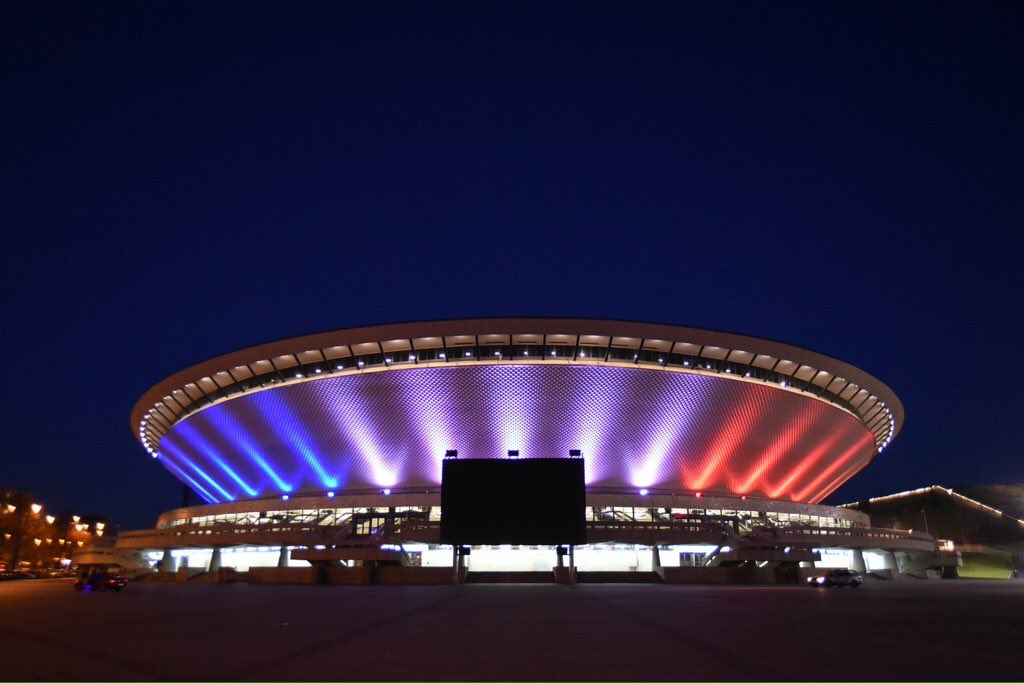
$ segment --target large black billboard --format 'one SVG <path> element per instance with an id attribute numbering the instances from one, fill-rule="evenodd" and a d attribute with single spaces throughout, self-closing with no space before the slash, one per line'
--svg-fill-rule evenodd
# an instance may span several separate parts
<path id="1" fill-rule="evenodd" d="M 441 543 L 457 545 L 535 545 L 584 544 L 586 540 L 584 465 L 581 458 L 468 459 L 450 458 L 443 461 L 442 480 L 442 494 Z"/>

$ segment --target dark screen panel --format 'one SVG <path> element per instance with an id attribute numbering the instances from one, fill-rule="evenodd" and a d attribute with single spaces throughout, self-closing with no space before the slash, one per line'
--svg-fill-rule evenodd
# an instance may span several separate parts
<path id="1" fill-rule="evenodd" d="M 522 545 L 584 544 L 586 540 L 584 468 L 582 459 L 448 459 L 443 462 L 442 481 L 441 542 L 446 544 L 487 545 L 505 544 Z"/>

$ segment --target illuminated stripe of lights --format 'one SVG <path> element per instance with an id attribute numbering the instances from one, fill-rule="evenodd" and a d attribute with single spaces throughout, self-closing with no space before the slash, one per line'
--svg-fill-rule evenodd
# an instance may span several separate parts
<path id="1" fill-rule="evenodd" d="M 429 395 L 422 382 L 415 383 L 399 382 L 397 389 L 403 404 L 417 407 L 409 417 L 420 437 L 434 457 L 434 464 L 430 473 L 437 482 L 441 481 L 443 460 L 440 455 L 451 449 L 459 450 L 460 446 L 454 439 L 449 428 L 448 421 L 450 410 L 444 401 Z M 442 393 L 445 399 L 451 397 L 455 392 L 446 380 Z M 384 482 L 377 480 L 378 485 L 394 485 L 397 481 Z M 439 376 L 445 380 L 450 379 L 453 375 L 450 373 Z"/>
<path id="2" fill-rule="evenodd" d="M 196 446 L 209 459 L 230 477 L 250 496 L 254 496 L 258 495 L 258 491 L 241 478 L 241 476 L 222 459 L 202 436 L 188 423 L 181 423 L 178 428 L 182 435 L 183 439 Z"/>
<path id="3" fill-rule="evenodd" d="M 809 500 L 813 503 L 816 504 L 823 500 L 829 495 L 836 490 L 857 473 L 863 465 L 860 463 L 856 463 L 843 471 L 841 475 L 834 480 L 832 484 L 826 487 L 820 494 L 814 496 Z"/>
<path id="4" fill-rule="evenodd" d="M 226 427 L 240 436 L 233 442 L 274 481 L 281 493 L 288 493 L 293 490 L 293 486 L 284 481 L 274 469 L 250 442 L 250 436 L 246 430 L 232 414 L 226 410 L 217 411 L 217 418 L 225 423 Z"/>
<path id="5" fill-rule="evenodd" d="M 613 454 L 606 454 L 609 444 L 609 436 L 626 402 L 627 387 L 631 386 L 630 375 L 623 375 L 622 381 L 609 381 L 603 386 L 600 400 L 606 409 L 594 410 L 595 398 L 593 388 L 587 380 L 587 373 L 576 372 L 569 375 L 563 391 L 570 402 L 570 414 L 575 415 L 575 431 L 570 437 L 570 448 L 580 449 L 584 459 L 585 482 L 588 486 L 605 477 Z M 609 369 L 608 373 L 621 373 L 621 369 Z"/>
<path id="6" fill-rule="evenodd" d="M 493 385 L 485 395 L 488 419 L 488 426 L 492 434 L 491 441 L 497 446 L 496 453 L 505 454 L 510 450 L 521 450 L 524 456 L 529 457 L 536 454 L 530 453 L 531 437 L 535 427 L 529 419 L 538 413 L 531 409 L 537 398 L 537 391 L 534 386 L 537 376 L 529 367 L 506 366 L 495 371 L 489 371 L 486 376 L 491 377 Z"/>
<path id="7" fill-rule="evenodd" d="M 732 457 L 738 448 L 750 435 L 762 419 L 752 410 L 743 410 L 736 413 L 737 424 L 730 424 L 728 428 L 720 430 L 708 454 L 704 459 L 705 466 L 701 473 L 688 484 L 689 488 L 700 490 L 706 487 Z"/>
<path id="8" fill-rule="evenodd" d="M 191 468 L 195 472 L 219 492 L 229 501 L 234 501 L 236 497 L 230 494 L 199 467 L 175 444 L 168 442 L 164 445 L 165 451 L 173 452 L 176 457 Z"/>
<path id="9" fill-rule="evenodd" d="M 841 437 L 846 435 L 841 431 L 837 429 L 832 431 L 831 435 L 806 455 L 800 463 L 794 467 L 792 473 L 769 492 L 770 497 L 776 498 L 793 488 L 796 481 L 805 475 L 811 468 L 815 466 L 822 457 L 834 448 Z"/>
<path id="10" fill-rule="evenodd" d="M 838 457 L 824 470 L 801 490 L 796 495 L 795 500 L 808 500 L 812 492 L 822 485 L 822 483 L 832 475 L 851 458 L 863 451 L 866 446 L 873 443 L 870 433 L 864 432 L 863 436 L 842 454 Z"/>
<path id="11" fill-rule="evenodd" d="M 332 489 L 338 486 L 338 479 L 330 476 L 316 455 L 306 436 L 301 431 L 301 423 L 288 406 L 281 395 L 267 394 L 269 400 L 275 400 L 275 406 L 285 417 L 280 424 L 281 428 L 285 431 L 285 436 L 315 472 L 324 488 Z"/>
<path id="12" fill-rule="evenodd" d="M 767 470 L 785 458 L 793 447 L 801 442 L 807 435 L 814 423 L 814 417 L 808 412 L 804 412 L 798 421 L 790 425 L 783 433 L 781 439 L 771 445 L 769 449 L 758 458 L 759 462 L 748 474 L 741 484 L 733 488 L 740 494 L 748 494 L 753 490 L 754 486 L 762 477 Z"/>
<path id="13" fill-rule="evenodd" d="M 179 478 L 184 480 L 209 503 L 218 503 L 217 498 L 210 493 L 190 476 L 168 458 L 161 458 L 162 464 L 175 472 Z"/>
<path id="14" fill-rule="evenodd" d="M 245 482 L 239 475 L 218 456 L 210 454 L 210 456 L 214 463 L 219 467 L 240 486 L 250 496 L 254 496 L 258 495 L 258 491 Z"/>
<path id="15" fill-rule="evenodd" d="M 695 435 L 694 423 L 700 413 L 699 409 L 704 399 L 702 380 L 694 378 L 679 378 L 683 381 L 664 381 L 662 374 L 657 375 L 656 393 L 644 392 L 639 383 L 642 376 L 633 371 L 628 371 L 631 385 L 630 397 L 642 396 L 658 408 L 653 413 L 653 421 L 646 432 L 650 441 L 643 447 L 641 465 L 631 477 L 632 484 L 639 487 L 652 487 L 667 481 L 685 483 L 688 478 L 685 465 L 688 461 L 684 454 L 692 449 L 685 446 Z M 666 467 L 666 461 L 675 460 L 676 467 Z M 613 413 L 611 425 L 615 425 Z"/>
<path id="16" fill-rule="evenodd" d="M 389 467 L 378 445 L 377 435 L 371 433 L 370 426 L 376 423 L 366 414 L 372 412 L 359 397 L 351 396 L 344 406 L 339 406 L 334 410 L 329 411 L 328 417 L 340 436 L 347 441 L 354 442 L 355 448 L 369 467 L 373 481 L 377 486 L 392 486 L 398 483 L 397 474 Z M 312 389 L 321 400 L 328 402 L 336 399 L 323 391 L 330 386 L 323 384 L 314 384 Z M 390 382 L 393 378 L 388 376 L 381 381 Z M 336 483 L 327 488 L 335 488 Z"/>
<path id="17" fill-rule="evenodd" d="M 659 429 L 654 438 L 647 446 L 643 462 L 631 475 L 631 482 L 638 487 L 643 487 L 644 492 L 649 487 L 657 483 L 660 478 L 663 465 L 678 437 L 677 433 L 672 424 L 666 424 Z"/>
<path id="18" fill-rule="evenodd" d="M 940 491 L 952 497 L 960 499 L 976 506 L 1024 525 L 1024 521 L 1010 515 L 1001 510 L 994 508 L 976 500 L 956 492 L 952 489 L 937 485 L 915 489 L 879 497 L 869 498 L 867 502 L 871 503 L 922 494 L 933 491 Z M 847 503 L 838 507 L 853 507 L 858 503 Z"/>
<path id="19" fill-rule="evenodd" d="M 1010 519 L 1024 525 L 1024 520 L 1021 520 L 1009 515 L 1002 511 L 991 507 L 981 502 L 958 493 L 951 489 L 946 489 L 946 491 L 951 497 L 955 497 Z"/>

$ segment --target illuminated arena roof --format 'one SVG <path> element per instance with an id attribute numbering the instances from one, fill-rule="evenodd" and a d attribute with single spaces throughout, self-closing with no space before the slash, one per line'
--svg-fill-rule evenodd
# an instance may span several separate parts
<path id="1" fill-rule="evenodd" d="M 827 356 L 773 341 L 707 330 L 644 323 L 565 319 L 480 319 L 390 325 L 343 330 L 279 341 L 224 355 L 177 373 L 147 392 L 132 411 L 132 428 L 146 449 L 176 476 L 211 503 L 303 492 L 437 489 L 442 455 L 450 448 L 467 457 L 501 457 L 512 448 L 525 457 L 558 457 L 578 448 L 584 452 L 589 490 L 705 492 L 816 503 L 847 480 L 890 443 L 902 424 L 902 407 L 890 388 L 864 372 Z"/>

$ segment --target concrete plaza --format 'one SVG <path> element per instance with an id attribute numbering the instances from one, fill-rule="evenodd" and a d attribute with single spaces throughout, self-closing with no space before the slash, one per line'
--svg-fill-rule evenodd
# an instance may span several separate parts
<path id="1" fill-rule="evenodd" d="M 77 594 L 68 580 L 0 582 L 0 668 L 4 680 L 81 680 L 532 679 L 977 679 L 1020 679 L 1024 672 L 1020 647 L 1024 639 L 1024 581 L 871 581 L 858 590 L 776 586 L 573 585 L 321 586 L 195 585 L 136 582 L 120 593 Z"/>

